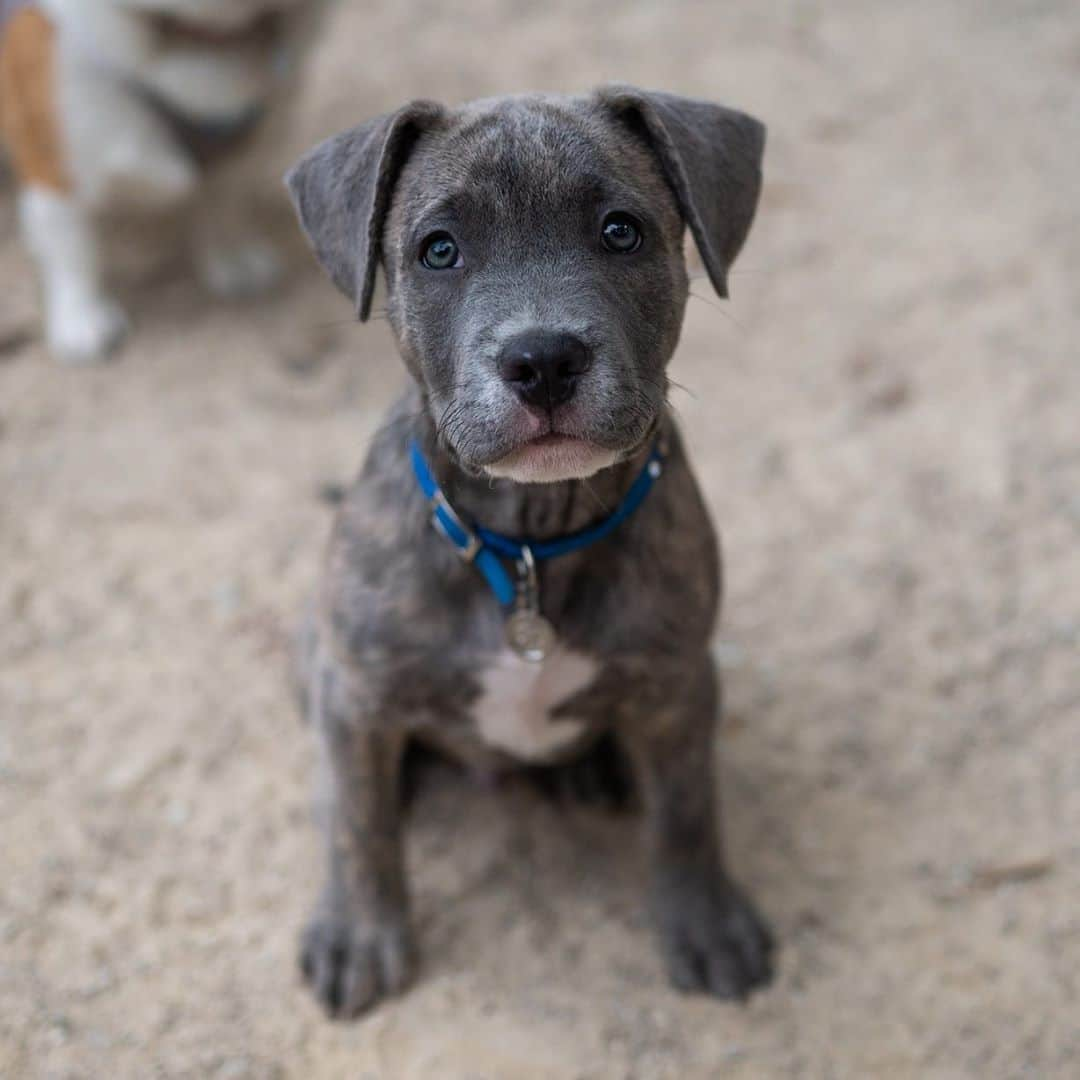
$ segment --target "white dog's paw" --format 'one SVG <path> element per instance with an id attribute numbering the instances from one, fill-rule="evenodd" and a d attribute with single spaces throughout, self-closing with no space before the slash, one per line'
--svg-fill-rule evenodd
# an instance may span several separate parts
<path id="1" fill-rule="evenodd" d="M 48 319 L 47 340 L 50 351 L 59 359 L 70 364 L 90 364 L 106 359 L 122 341 L 129 328 L 129 322 L 123 310 L 115 303 L 105 298 L 79 297 L 55 303 Z"/>
<path id="2" fill-rule="evenodd" d="M 265 241 L 245 240 L 230 246 L 212 246 L 201 252 L 199 259 L 200 276 L 206 288 L 215 295 L 224 298 L 244 298 L 267 292 L 280 283 L 284 272 L 284 264 L 276 249 Z"/>

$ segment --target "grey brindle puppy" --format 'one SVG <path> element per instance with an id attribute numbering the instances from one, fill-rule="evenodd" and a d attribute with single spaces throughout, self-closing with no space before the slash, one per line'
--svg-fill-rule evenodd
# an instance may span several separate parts
<path id="1" fill-rule="evenodd" d="M 627 87 L 610 87 L 586 97 L 526 96 L 476 102 L 455 110 L 419 101 L 325 141 L 294 167 L 287 180 L 304 229 L 324 269 L 367 319 L 378 264 L 387 274 L 389 318 L 413 384 L 382 427 L 339 512 L 304 659 L 305 698 L 325 767 L 328 877 L 302 944 L 302 970 L 331 1015 L 353 1017 L 407 984 L 413 967 L 400 792 L 403 755 L 411 739 L 425 742 L 491 775 L 524 763 L 569 762 L 612 735 L 630 764 L 645 812 L 652 910 L 672 983 L 738 999 L 770 979 L 772 946 L 766 928 L 724 867 L 712 759 L 719 695 L 709 649 L 721 588 L 716 537 L 665 402 L 666 368 L 678 341 L 688 290 L 682 237 L 689 226 L 716 291 L 727 296 L 727 273 L 750 228 L 759 193 L 765 128 L 747 115 L 711 104 Z M 540 608 L 557 633 L 557 644 L 539 664 L 517 656 L 506 646 L 506 616 L 484 579 L 431 525 L 431 508 L 411 471 L 409 445 L 417 441 L 449 502 L 461 517 L 507 535 L 538 540 L 570 534 L 602 518 L 619 504 L 659 438 L 667 450 L 662 473 L 642 506 L 603 541 L 539 565 Z"/>

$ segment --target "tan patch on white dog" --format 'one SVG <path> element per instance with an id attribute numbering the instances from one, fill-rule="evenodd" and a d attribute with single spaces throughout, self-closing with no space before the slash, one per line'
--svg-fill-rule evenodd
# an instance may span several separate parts
<path id="1" fill-rule="evenodd" d="M 502 651 L 484 674 L 482 695 L 474 707 L 473 714 L 480 734 L 487 743 L 524 760 L 543 761 L 579 738 L 584 733 L 585 723 L 569 718 L 552 719 L 551 711 L 589 684 L 597 671 L 596 663 L 584 655 L 559 648 L 553 651 L 543 662 L 535 663 L 525 660 L 509 650 Z"/>
<path id="2" fill-rule="evenodd" d="M 17 10 L 3 25 L 0 40 L 0 134 L 11 156 L 17 176 L 24 186 L 38 186 L 57 191 L 67 191 L 70 185 L 55 107 L 55 32 L 51 21 L 34 6 L 25 6 Z"/>

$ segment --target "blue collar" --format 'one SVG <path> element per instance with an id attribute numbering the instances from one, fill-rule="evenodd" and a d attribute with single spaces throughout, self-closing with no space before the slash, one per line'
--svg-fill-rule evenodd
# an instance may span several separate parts
<path id="1" fill-rule="evenodd" d="M 640 507 L 663 470 L 665 456 L 658 436 L 645 464 L 616 510 L 600 522 L 579 531 L 555 539 L 534 541 L 507 537 L 478 525 L 468 526 L 452 508 L 437 483 L 418 443 L 414 440 L 410 445 L 411 463 L 418 485 L 430 504 L 432 525 L 456 550 L 465 561 L 475 563 L 501 604 L 510 608 L 517 595 L 514 583 L 500 560 L 505 558 L 520 562 L 530 556 L 537 561 L 553 558 L 583 549 L 607 537 Z"/>

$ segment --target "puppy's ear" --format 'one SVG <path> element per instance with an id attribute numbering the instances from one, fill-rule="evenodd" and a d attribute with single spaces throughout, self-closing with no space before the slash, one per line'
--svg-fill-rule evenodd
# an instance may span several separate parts
<path id="1" fill-rule="evenodd" d="M 693 236 L 715 290 L 722 297 L 728 297 L 727 272 L 746 239 L 755 211 L 761 186 L 761 165 L 765 142 L 765 126 L 748 115 L 710 103 L 661 92 L 645 91 L 617 84 L 597 91 L 600 103 L 633 128 L 640 131 L 655 151 Z"/>
<path id="2" fill-rule="evenodd" d="M 416 100 L 394 113 L 382 116 L 332 137 L 315 147 L 288 172 L 285 181 L 301 224 L 318 259 L 338 288 L 355 302 L 361 322 L 368 318 L 380 254 L 382 231 L 393 188 L 409 150 L 420 133 L 436 124 L 444 112 L 439 104 Z"/>

